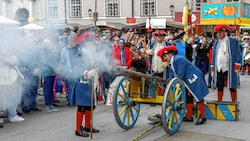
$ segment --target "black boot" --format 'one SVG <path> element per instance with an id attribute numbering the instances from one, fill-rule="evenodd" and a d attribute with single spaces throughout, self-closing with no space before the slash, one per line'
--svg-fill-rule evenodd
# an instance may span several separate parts
<path id="1" fill-rule="evenodd" d="M 4 127 L 1 123 L 0 126 L 0 128 L 3 128 Z"/>
<path id="2" fill-rule="evenodd" d="M 82 125 L 80 129 L 82 130 L 80 131 L 90 132 L 90 128 L 84 128 Z M 99 133 L 100 131 L 98 129 L 94 128 L 92 128 L 92 132 L 95 133 Z"/>
<path id="3" fill-rule="evenodd" d="M 89 134 L 84 131 L 80 131 L 80 132 L 75 131 L 75 135 L 78 136 L 85 137 L 89 137 Z"/>
<path id="4" fill-rule="evenodd" d="M 200 116 L 197 120 L 195 124 L 198 125 L 204 124 L 206 122 L 206 118 L 201 115 Z"/>
<path id="5" fill-rule="evenodd" d="M 183 118 L 183 122 L 193 122 L 193 117 L 189 118 L 185 117 Z"/>

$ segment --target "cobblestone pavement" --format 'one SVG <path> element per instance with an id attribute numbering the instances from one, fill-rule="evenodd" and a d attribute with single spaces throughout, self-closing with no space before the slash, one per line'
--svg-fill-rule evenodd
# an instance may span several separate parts
<path id="1" fill-rule="evenodd" d="M 59 112 L 46 113 L 44 110 L 44 103 L 42 96 L 38 96 L 37 100 L 38 102 L 38 106 L 43 109 L 43 111 L 38 112 L 34 112 L 31 114 L 22 114 L 26 121 L 19 123 L 11 123 L 5 120 L 4 127 L 0 129 L 0 141 L 75 141 L 90 140 L 90 138 L 82 138 L 74 135 L 75 125 L 75 115 L 76 107 L 68 107 L 65 98 L 59 98 L 61 101 L 58 106 Z M 240 103 L 240 113 L 238 121 L 234 121 L 214 120 L 208 119 L 206 124 L 198 126 L 193 123 L 183 123 L 177 133 L 171 136 L 170 136 L 164 131 L 162 127 L 157 127 L 141 138 L 142 141 L 169 141 L 167 140 L 176 141 L 215 141 L 239 141 L 243 140 L 250 141 L 250 133 L 249 135 L 250 127 L 249 125 L 250 121 L 250 115 L 249 104 L 250 98 L 249 94 L 250 90 L 250 76 L 246 75 L 241 77 L 241 87 L 238 91 L 238 100 Z M 100 129 L 100 133 L 94 134 L 92 140 L 95 141 L 127 141 L 131 140 L 153 125 L 147 120 L 147 115 L 154 113 L 161 113 L 161 106 L 156 106 L 152 107 L 144 104 L 141 107 L 139 119 L 133 128 L 129 130 L 124 130 L 119 127 L 116 122 L 112 110 L 112 106 L 107 106 L 103 104 L 99 104 L 94 113 L 94 127 Z M 206 100 L 214 100 L 216 97 L 216 90 L 210 88 L 210 93 Z M 230 100 L 229 92 L 225 89 L 225 95 L 224 100 Z"/>

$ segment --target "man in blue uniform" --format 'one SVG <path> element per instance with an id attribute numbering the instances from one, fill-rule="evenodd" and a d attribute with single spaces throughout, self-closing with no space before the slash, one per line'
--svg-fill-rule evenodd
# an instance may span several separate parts
<path id="1" fill-rule="evenodd" d="M 237 73 L 239 72 L 240 66 L 242 63 L 242 56 L 240 48 L 237 40 L 229 37 L 230 31 L 232 31 L 232 27 L 231 27 L 227 25 L 216 25 L 213 32 L 217 32 L 218 40 L 214 42 L 214 46 L 212 60 L 211 69 L 214 77 L 213 81 L 214 81 L 213 85 L 215 85 L 212 87 L 218 87 L 218 102 L 222 101 L 223 96 L 224 92 L 223 91 L 224 87 L 228 85 L 228 88 L 230 91 L 232 103 L 237 101 L 237 95 L 236 91 L 237 87 Z"/>
<path id="2" fill-rule="evenodd" d="M 200 109 L 200 115 L 195 124 L 198 125 L 203 124 L 206 120 L 204 109 L 205 109 L 204 101 L 204 97 L 209 93 L 205 80 L 203 73 L 193 64 L 183 56 L 177 55 L 175 55 L 177 50 L 175 46 L 167 46 L 158 51 L 157 55 L 162 58 L 163 63 L 163 67 L 166 67 L 166 78 L 167 80 L 171 80 L 172 78 L 177 77 L 185 82 L 186 85 L 188 90 L 193 97 L 198 101 Z M 186 117 L 184 117 L 183 121 L 188 121 L 193 122 L 192 111 L 192 103 L 187 101 L 186 109 L 187 109 Z M 193 101 L 192 99 L 189 101 Z"/>
<path id="3" fill-rule="evenodd" d="M 75 135 L 78 136 L 84 137 L 88 137 L 89 135 L 90 134 L 86 133 L 91 131 L 91 121 L 93 124 L 92 117 L 92 113 L 95 108 L 97 104 L 96 93 L 92 93 L 92 87 L 94 84 L 94 90 L 96 90 L 96 78 L 98 74 L 97 73 L 96 69 L 91 68 L 93 65 L 90 58 L 90 55 L 95 55 L 93 54 L 88 54 L 91 53 L 95 53 L 95 47 L 93 43 L 97 40 L 96 39 L 95 35 L 92 33 L 86 32 L 88 33 L 84 33 L 80 42 L 81 52 L 76 56 L 75 56 L 74 60 L 73 58 L 75 66 L 72 67 L 74 68 L 72 71 L 74 75 L 74 83 L 70 100 L 70 105 L 77 105 L 76 118 L 76 126 Z M 94 128 L 92 128 L 92 132 L 94 133 L 98 133 L 99 131 L 98 129 Z M 85 121 L 85 126 L 82 126 L 83 118 Z M 94 81 L 94 83 L 91 82 Z"/>

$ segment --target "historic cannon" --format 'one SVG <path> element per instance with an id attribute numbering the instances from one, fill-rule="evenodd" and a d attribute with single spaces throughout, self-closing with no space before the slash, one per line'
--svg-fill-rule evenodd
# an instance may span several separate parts
<path id="1" fill-rule="evenodd" d="M 162 105 L 162 114 L 161 119 L 162 125 L 165 131 L 169 134 L 173 134 L 177 132 L 182 122 L 185 113 L 186 99 L 186 93 L 185 86 L 182 80 L 175 78 L 169 81 L 165 79 L 153 75 L 136 72 L 132 70 L 123 69 L 122 67 L 116 67 L 115 70 L 115 76 L 125 76 L 118 83 L 113 96 L 113 110 L 116 121 L 121 128 L 126 129 L 131 129 L 135 124 L 138 118 L 140 110 L 140 103 L 151 104 L 155 104 Z"/>

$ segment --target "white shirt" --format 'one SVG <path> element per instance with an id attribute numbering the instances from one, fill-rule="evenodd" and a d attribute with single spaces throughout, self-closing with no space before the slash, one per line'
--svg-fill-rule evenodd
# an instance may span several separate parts
<path id="1" fill-rule="evenodd" d="M 162 73 L 164 70 L 164 68 L 162 68 L 162 61 L 161 57 L 157 56 L 158 51 L 164 47 L 165 46 L 165 42 L 161 43 L 156 43 L 156 48 L 155 46 L 154 53 L 152 63 L 152 70 L 156 73 Z"/>
<path id="2" fill-rule="evenodd" d="M 226 35 L 224 38 L 219 41 L 218 46 L 217 60 L 216 65 L 217 63 L 217 69 L 220 73 L 221 70 L 223 72 L 228 71 L 229 67 L 229 44 L 230 46 L 229 41 L 229 39 Z"/>
<path id="3" fill-rule="evenodd" d="M 170 65 L 169 65 L 171 68 L 174 74 L 174 77 L 178 77 L 175 71 L 173 63 L 174 59 L 174 56 L 172 56 L 170 61 Z"/>

